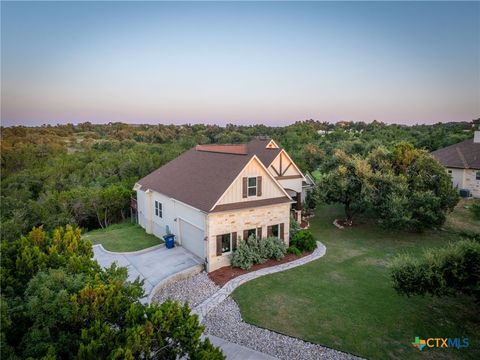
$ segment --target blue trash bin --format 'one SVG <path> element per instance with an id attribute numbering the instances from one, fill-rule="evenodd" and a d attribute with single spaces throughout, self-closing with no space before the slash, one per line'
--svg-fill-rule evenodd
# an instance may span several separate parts
<path id="1" fill-rule="evenodd" d="M 170 249 L 174 247 L 174 241 L 175 235 L 171 234 L 168 234 L 164 236 L 163 237 L 165 241 L 165 245 L 167 249 Z"/>

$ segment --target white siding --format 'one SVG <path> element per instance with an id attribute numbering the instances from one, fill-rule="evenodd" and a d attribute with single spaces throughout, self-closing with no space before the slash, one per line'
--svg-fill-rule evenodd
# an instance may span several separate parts
<path id="1" fill-rule="evenodd" d="M 260 165 L 259 160 L 253 159 L 245 168 L 230 187 L 221 198 L 217 204 L 225 204 L 273 198 L 285 196 L 285 194 L 281 189 L 270 177 L 266 170 Z M 262 176 L 262 196 L 248 196 L 245 198 L 242 197 L 243 193 L 243 177 L 256 177 L 258 176 Z"/>
<path id="2" fill-rule="evenodd" d="M 286 189 L 290 189 L 296 192 L 302 192 L 302 179 L 300 178 L 298 179 L 292 179 L 276 180 Z"/>
<path id="3" fill-rule="evenodd" d="M 152 233 L 161 239 L 166 233 L 167 225 L 172 233 L 176 236 L 176 240 L 181 243 L 181 237 L 179 237 L 179 227 L 178 218 L 205 232 L 205 224 L 206 214 L 199 210 L 177 201 L 160 193 L 152 191 L 148 192 L 137 190 L 137 202 L 139 218 L 139 224 L 145 229 L 147 233 Z M 155 214 L 155 201 L 162 203 L 162 219 Z"/>
<path id="4" fill-rule="evenodd" d="M 464 169 L 448 168 L 447 167 L 447 172 L 448 172 L 452 179 L 453 188 L 454 187 L 458 187 L 458 189 L 460 189 L 464 188 Z"/>
<path id="5" fill-rule="evenodd" d="M 469 189 L 473 197 L 480 198 L 480 180 L 476 180 L 476 172 L 480 170 L 471 169 L 467 169 L 447 168 L 447 172 L 448 172 L 452 179 L 452 185 L 458 188 L 458 190 L 463 189 Z"/>

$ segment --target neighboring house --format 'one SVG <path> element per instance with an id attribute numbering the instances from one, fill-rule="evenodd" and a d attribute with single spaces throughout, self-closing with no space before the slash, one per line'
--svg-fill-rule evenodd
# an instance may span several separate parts
<path id="1" fill-rule="evenodd" d="M 474 138 L 434 151 L 432 154 L 446 169 L 452 179 L 453 186 L 459 189 L 468 189 L 473 197 L 480 198 L 480 131 L 475 131 Z"/>
<path id="2" fill-rule="evenodd" d="M 207 271 L 211 271 L 230 264 L 230 255 L 239 240 L 254 235 L 258 237 L 276 236 L 289 244 L 290 213 L 300 219 L 302 196 L 308 186 L 308 181 L 286 152 L 270 139 L 257 138 L 247 144 L 227 145 L 197 145 L 170 162 L 138 181 L 134 188 L 137 193 L 136 210 L 139 223 L 146 231 L 160 237 L 169 232 L 175 234 L 177 242 L 197 256 L 205 260 Z"/>

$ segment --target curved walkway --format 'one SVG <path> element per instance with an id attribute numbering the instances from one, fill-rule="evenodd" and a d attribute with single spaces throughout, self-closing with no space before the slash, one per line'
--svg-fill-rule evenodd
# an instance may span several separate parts
<path id="1" fill-rule="evenodd" d="M 192 312 L 198 315 L 200 322 L 202 322 L 204 318 L 208 313 L 210 311 L 223 301 L 239 286 L 258 277 L 283 271 L 302 265 L 320 258 L 324 256 L 326 252 L 326 247 L 321 242 L 317 241 L 317 247 L 311 254 L 294 261 L 262 269 L 241 275 L 229 281 L 219 290 L 214 294 L 195 307 Z"/>

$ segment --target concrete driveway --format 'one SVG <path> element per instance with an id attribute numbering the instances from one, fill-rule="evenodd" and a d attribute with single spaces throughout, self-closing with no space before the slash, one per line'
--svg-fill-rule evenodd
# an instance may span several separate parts
<path id="1" fill-rule="evenodd" d="M 202 266 L 203 261 L 182 247 L 177 245 L 172 249 L 168 249 L 163 245 L 156 246 L 151 248 L 135 252 L 127 252 L 121 253 L 106 251 L 101 244 L 93 245 L 94 257 L 102 267 L 108 267 L 115 261 L 118 266 L 127 267 L 128 271 L 128 279 L 132 281 L 139 277 L 144 280 L 144 288 L 147 299 L 157 284 L 178 273 L 187 271 L 190 269 L 194 270 Z"/>

